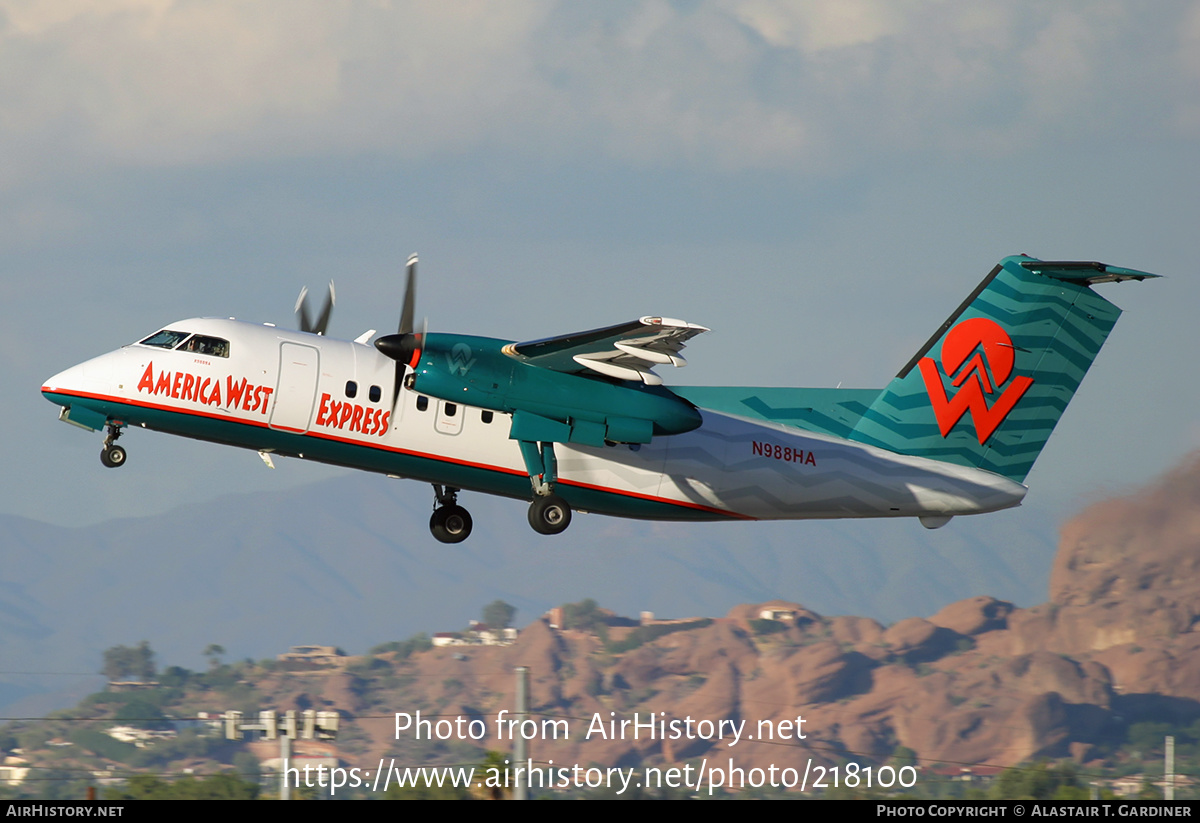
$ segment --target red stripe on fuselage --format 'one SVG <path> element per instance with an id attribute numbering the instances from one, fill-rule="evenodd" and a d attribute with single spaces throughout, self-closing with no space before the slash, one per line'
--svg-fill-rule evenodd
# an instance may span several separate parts
<path id="1" fill-rule="evenodd" d="M 78 391 L 68 391 L 42 386 L 42 392 L 84 399 L 91 399 L 123 405 L 153 409 L 188 416 L 195 416 L 283 431 L 334 442 L 452 464 L 510 475 L 525 476 L 525 472 L 501 466 L 465 460 L 444 455 L 426 453 L 375 442 L 366 442 L 319 432 L 281 427 L 270 427 L 264 422 L 206 411 L 186 410 L 158 404 Z M 622 490 L 560 478 L 557 482 L 570 486 L 708 512 L 737 519 L 754 520 L 751 516 L 704 505 L 636 492 Z"/>

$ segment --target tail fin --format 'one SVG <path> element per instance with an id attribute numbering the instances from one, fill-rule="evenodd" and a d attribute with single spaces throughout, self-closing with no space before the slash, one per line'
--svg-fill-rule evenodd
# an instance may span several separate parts
<path id="1" fill-rule="evenodd" d="M 871 404 L 850 435 L 851 439 L 900 453 L 981 468 L 1022 483 L 1122 311 L 1090 288 L 1094 283 L 1146 279 L 1157 275 L 1090 262 L 1046 262 L 1023 256 L 1005 257 Z"/>

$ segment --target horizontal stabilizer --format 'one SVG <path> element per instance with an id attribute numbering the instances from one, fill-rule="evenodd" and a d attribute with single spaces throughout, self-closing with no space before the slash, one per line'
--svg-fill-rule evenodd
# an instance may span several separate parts
<path id="1" fill-rule="evenodd" d="M 1111 266 L 1099 262 L 1077 261 L 1049 261 L 1025 260 L 1020 264 L 1024 269 L 1061 280 L 1084 282 L 1088 285 L 1110 282 L 1120 282 L 1129 280 L 1140 281 L 1161 276 L 1132 269 Z"/>

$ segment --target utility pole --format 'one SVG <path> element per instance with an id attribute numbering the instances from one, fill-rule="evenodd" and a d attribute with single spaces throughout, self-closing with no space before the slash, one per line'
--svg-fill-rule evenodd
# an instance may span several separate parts
<path id="1" fill-rule="evenodd" d="M 523 733 L 518 733 L 514 741 L 513 756 L 516 778 L 512 798 L 516 800 L 528 800 L 528 772 L 526 768 L 528 760 L 527 742 Z M 523 729 L 528 710 L 529 668 L 522 666 L 516 668 L 516 697 L 515 716 L 517 729 Z"/>
<path id="2" fill-rule="evenodd" d="M 1174 758 L 1175 740 L 1174 736 L 1166 736 L 1165 740 L 1164 769 L 1164 796 L 1165 800 L 1170 801 L 1174 800 Z"/>

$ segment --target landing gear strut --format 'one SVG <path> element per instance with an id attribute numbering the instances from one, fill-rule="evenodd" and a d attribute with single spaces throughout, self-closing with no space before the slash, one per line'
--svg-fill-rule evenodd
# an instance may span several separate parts
<path id="1" fill-rule="evenodd" d="M 110 422 L 107 427 L 107 433 L 100 456 L 101 461 L 104 466 L 110 468 L 116 468 L 124 465 L 127 457 L 125 449 L 114 442 L 121 436 L 121 426 Z"/>
<path id="2" fill-rule="evenodd" d="M 431 533 L 440 542 L 449 544 L 460 543 L 470 535 L 472 528 L 472 520 L 467 510 L 457 504 L 457 494 L 460 489 L 434 484 L 435 499 L 437 504 L 431 517 L 429 525 Z"/>

